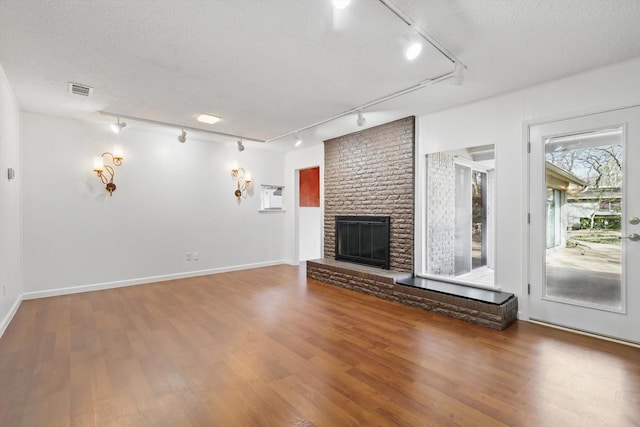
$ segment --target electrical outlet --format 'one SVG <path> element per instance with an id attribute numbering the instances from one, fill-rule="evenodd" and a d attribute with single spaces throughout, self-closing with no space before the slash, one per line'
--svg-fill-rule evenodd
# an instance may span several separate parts
<path id="1" fill-rule="evenodd" d="M 199 260 L 199 254 L 198 252 L 194 252 L 193 254 L 192 252 L 192 260 L 196 261 Z"/>
<path id="2" fill-rule="evenodd" d="M 187 252 L 185 256 L 185 260 L 187 261 L 191 261 L 193 258 L 193 254 L 191 252 Z"/>

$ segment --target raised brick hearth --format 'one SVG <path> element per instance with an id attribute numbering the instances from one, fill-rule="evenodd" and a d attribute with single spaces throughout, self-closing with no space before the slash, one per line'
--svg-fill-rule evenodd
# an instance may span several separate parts
<path id="1" fill-rule="evenodd" d="M 516 320 L 517 310 L 517 299 L 514 295 L 447 284 L 440 288 L 437 281 L 430 286 L 413 285 L 411 274 L 385 270 L 327 259 L 307 261 L 307 277 L 337 286 L 423 309 L 457 319 L 499 330 L 503 330 Z M 401 285 L 398 281 L 411 284 Z M 486 292 L 492 293 L 487 296 Z"/>

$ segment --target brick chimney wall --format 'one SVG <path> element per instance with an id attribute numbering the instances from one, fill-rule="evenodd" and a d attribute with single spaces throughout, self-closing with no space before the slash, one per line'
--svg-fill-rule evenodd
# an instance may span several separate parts
<path id="1" fill-rule="evenodd" d="M 335 258 L 335 217 L 341 215 L 361 215 L 390 216 L 390 269 L 401 272 L 413 272 L 414 204 L 415 126 L 415 117 L 411 116 L 393 122 L 329 140 L 324 142 L 325 160 L 324 190 L 325 195 L 324 230 L 324 253 L 326 258 Z"/>

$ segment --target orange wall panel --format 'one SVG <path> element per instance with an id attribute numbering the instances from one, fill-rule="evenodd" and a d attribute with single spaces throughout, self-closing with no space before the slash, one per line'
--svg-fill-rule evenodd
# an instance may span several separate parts
<path id="1" fill-rule="evenodd" d="M 300 170 L 299 175 L 299 207 L 320 207 L 320 202 L 319 167 Z"/>

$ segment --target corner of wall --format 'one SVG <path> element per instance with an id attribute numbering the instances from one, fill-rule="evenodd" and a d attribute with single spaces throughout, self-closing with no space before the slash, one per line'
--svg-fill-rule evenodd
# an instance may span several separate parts
<path id="1" fill-rule="evenodd" d="M 22 301 L 22 296 L 20 293 L 14 303 L 11 307 L 8 312 L 0 322 L 0 339 L 8 327 L 11 321 L 17 312 L 18 308 L 19 308 Z"/>
<path id="2" fill-rule="evenodd" d="M 4 333 L 17 311 L 23 298 L 23 273 L 22 262 L 23 258 L 22 211 L 22 131 L 21 127 L 22 115 L 16 96 L 0 63 L 0 170 L 5 171 L 9 168 L 16 170 L 15 178 L 8 180 L 4 174 L 4 179 L 0 180 L 0 285 L 0 337 Z"/>

